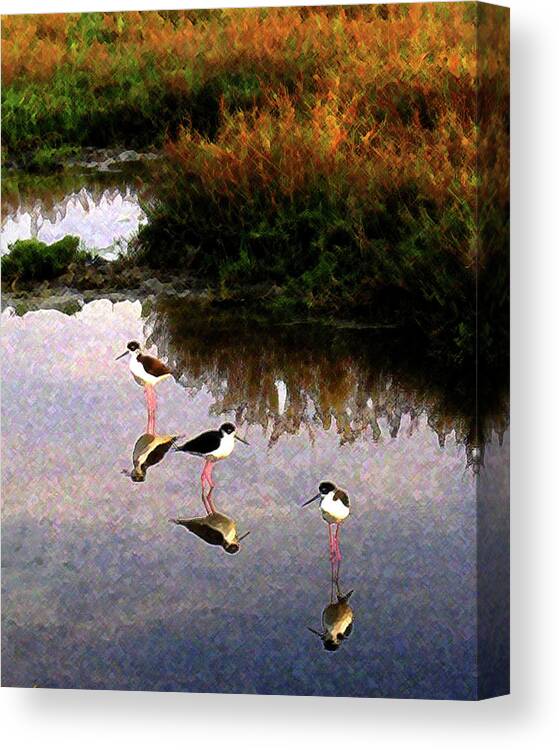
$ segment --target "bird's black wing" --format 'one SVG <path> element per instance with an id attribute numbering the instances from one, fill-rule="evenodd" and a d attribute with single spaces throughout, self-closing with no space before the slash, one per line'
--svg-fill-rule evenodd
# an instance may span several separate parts
<path id="1" fill-rule="evenodd" d="M 219 447 L 221 438 L 219 431 L 214 430 L 212 431 L 205 432 L 189 440 L 181 446 L 177 446 L 176 450 L 186 452 L 197 455 L 205 455 L 215 450 Z"/>
<path id="2" fill-rule="evenodd" d="M 339 489 L 335 491 L 334 498 L 336 500 L 341 500 L 344 505 L 349 508 L 350 503 L 349 500 L 347 493 L 342 490 Z"/>
<path id="3" fill-rule="evenodd" d="M 142 354 L 136 357 L 147 373 L 155 377 L 160 377 L 167 374 L 171 374 L 171 370 L 159 360 L 149 355 L 142 355 Z"/>

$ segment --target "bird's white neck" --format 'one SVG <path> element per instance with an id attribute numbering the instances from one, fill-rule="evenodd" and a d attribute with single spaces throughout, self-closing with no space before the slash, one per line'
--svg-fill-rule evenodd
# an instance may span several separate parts
<path id="1" fill-rule="evenodd" d="M 221 437 L 221 441 L 222 445 L 228 449 L 232 449 L 233 445 L 234 447 L 235 439 L 234 434 L 230 433 L 222 433 Z"/>
<path id="2" fill-rule="evenodd" d="M 220 433 L 220 446 L 211 454 L 217 459 L 225 458 L 230 455 L 233 450 L 235 441 L 234 434 L 226 433 Z"/>

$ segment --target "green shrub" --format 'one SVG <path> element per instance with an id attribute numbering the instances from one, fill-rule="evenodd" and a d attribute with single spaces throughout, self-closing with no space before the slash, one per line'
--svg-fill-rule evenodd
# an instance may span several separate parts
<path id="1" fill-rule="evenodd" d="M 1 261 L 2 281 L 7 282 L 16 281 L 31 281 L 36 282 L 54 279 L 64 273 L 71 263 L 82 262 L 89 258 L 90 254 L 85 251 L 78 249 L 80 238 L 69 235 L 62 239 L 49 245 L 36 239 L 18 240 L 9 246 L 9 253 L 2 257 Z"/>

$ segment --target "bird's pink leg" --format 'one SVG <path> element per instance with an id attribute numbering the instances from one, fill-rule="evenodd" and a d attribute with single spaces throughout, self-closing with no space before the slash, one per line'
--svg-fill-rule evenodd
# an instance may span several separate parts
<path id="1" fill-rule="evenodd" d="M 339 580 L 339 564 L 336 560 L 332 554 L 331 559 L 331 602 L 335 601 L 334 600 L 334 589 L 339 587 L 338 578 Z"/>
<path id="2" fill-rule="evenodd" d="M 207 502 L 211 513 L 216 513 L 215 508 L 212 501 L 213 487 L 209 490 L 207 497 Z"/>
<path id="3" fill-rule="evenodd" d="M 212 474 L 214 463 L 213 461 L 209 461 L 208 464 L 207 478 L 211 489 L 215 488 L 215 483 L 214 483 L 212 478 Z"/>
<path id="4" fill-rule="evenodd" d="M 335 539 L 335 546 L 336 558 L 339 564 L 341 562 L 342 558 L 341 552 L 339 544 L 339 529 L 340 529 L 339 525 L 336 526 Z"/>
<path id="5" fill-rule="evenodd" d="M 156 395 L 153 386 L 146 384 L 144 388 L 146 400 L 148 415 L 147 434 L 155 434 L 155 426 L 156 404 Z"/>
<path id="6" fill-rule="evenodd" d="M 156 392 L 154 387 L 150 386 L 151 411 L 152 416 L 152 420 L 153 434 L 155 434 L 156 407 L 157 403 L 156 396 Z"/>
<path id="7" fill-rule="evenodd" d="M 207 514 L 209 514 L 213 511 L 211 509 L 211 505 L 208 501 L 209 495 L 208 493 L 208 497 L 205 495 L 203 483 L 202 485 L 202 500 Z"/>
<path id="8" fill-rule="evenodd" d="M 335 548 L 334 543 L 335 545 L 334 539 L 332 533 L 332 525 L 328 523 L 329 541 L 329 549 L 330 559 L 332 563 L 335 561 Z"/>
<path id="9" fill-rule="evenodd" d="M 207 460 L 204 466 L 201 476 L 202 488 L 207 483 L 209 487 L 213 489 L 214 483 L 212 479 L 212 475 L 213 463 L 212 461 Z"/>
<path id="10" fill-rule="evenodd" d="M 146 384 L 144 387 L 144 394 L 146 403 L 147 415 L 147 424 L 146 431 L 149 435 L 150 433 L 151 422 L 150 415 L 150 404 L 148 387 Z"/>

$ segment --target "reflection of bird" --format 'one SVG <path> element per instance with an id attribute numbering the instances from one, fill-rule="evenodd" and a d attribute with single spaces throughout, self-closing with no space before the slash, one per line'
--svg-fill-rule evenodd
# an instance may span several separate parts
<path id="1" fill-rule="evenodd" d="M 222 547 L 227 553 L 234 554 L 239 551 L 241 541 L 251 532 L 247 532 L 240 537 L 237 534 L 236 524 L 234 520 L 219 512 L 214 511 L 203 517 L 188 519 L 173 519 L 174 523 L 185 527 L 190 531 L 209 544 Z"/>
<path id="2" fill-rule="evenodd" d="M 322 633 L 312 628 L 308 628 L 311 632 L 317 635 L 322 639 L 325 649 L 331 651 L 337 650 L 341 645 L 343 640 L 348 638 L 352 631 L 353 627 L 353 611 L 347 602 L 354 591 L 350 591 L 345 595 L 337 594 L 337 601 L 327 605 L 322 614 Z"/>
<path id="3" fill-rule="evenodd" d="M 324 521 L 328 523 L 329 533 L 329 543 L 330 557 L 331 561 L 341 561 L 341 553 L 339 545 L 339 530 L 340 524 L 346 520 L 350 513 L 350 502 L 347 494 L 344 490 L 337 488 L 332 482 L 324 481 L 319 484 L 319 492 L 309 500 L 303 504 L 303 507 L 319 499 L 320 503 L 319 505 Z M 332 525 L 336 525 L 335 536 L 332 532 Z"/>
<path id="4" fill-rule="evenodd" d="M 174 435 L 155 435 L 147 433 L 140 436 L 134 445 L 132 458 L 134 467 L 132 471 L 129 475 L 133 481 L 138 482 L 145 481 L 147 470 L 161 461 L 175 442 L 178 436 Z"/>
<path id="5" fill-rule="evenodd" d="M 212 477 L 213 464 L 217 461 L 226 458 L 232 453 L 236 439 L 248 445 L 248 442 L 236 434 L 236 427 L 231 423 L 225 423 L 217 430 L 213 430 L 205 432 L 189 440 L 181 446 L 177 446 L 176 450 L 188 453 L 205 458 L 206 460 L 201 476 L 202 487 L 203 489 L 206 481 L 210 488 L 215 486 Z"/>
<path id="6" fill-rule="evenodd" d="M 130 358 L 129 368 L 136 382 L 144 388 L 148 412 L 148 420 L 147 433 L 155 433 L 155 423 L 156 397 L 154 387 L 159 382 L 172 376 L 171 370 L 163 363 L 158 359 L 150 355 L 143 353 L 141 346 L 137 341 L 130 341 L 127 345 L 127 350 L 116 358 L 117 360 L 129 354 Z"/>

